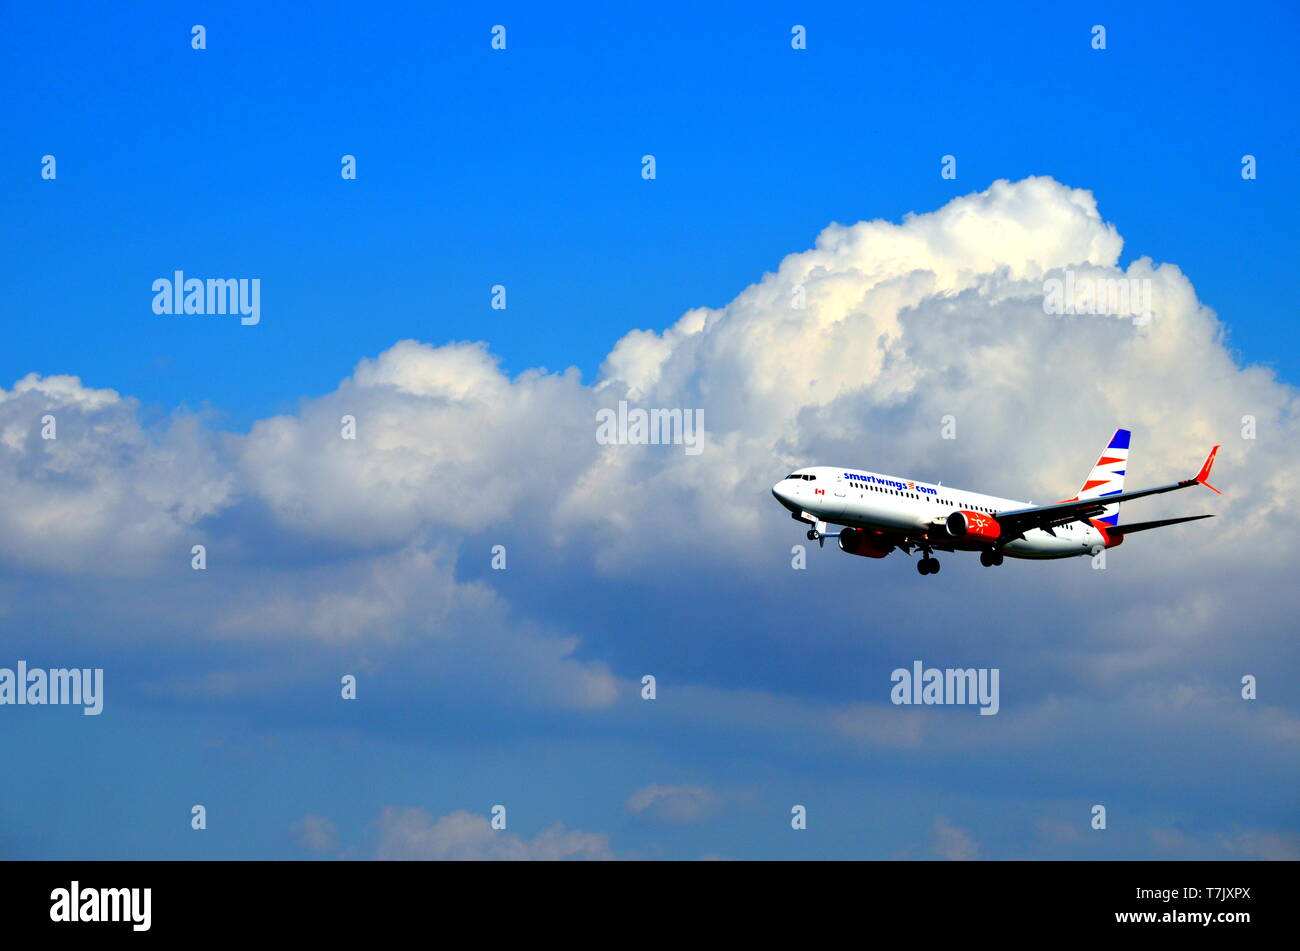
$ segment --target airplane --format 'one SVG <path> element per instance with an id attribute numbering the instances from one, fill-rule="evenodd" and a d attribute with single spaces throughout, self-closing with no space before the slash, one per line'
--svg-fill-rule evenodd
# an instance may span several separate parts
<path id="1" fill-rule="evenodd" d="M 1005 557 L 1044 560 L 1090 555 L 1120 545 L 1127 535 L 1212 516 L 1197 515 L 1120 525 L 1119 503 L 1198 485 L 1223 494 L 1207 482 L 1219 445 L 1214 446 L 1195 478 L 1132 492 L 1123 491 L 1131 432 L 1117 429 L 1075 497 L 1049 505 L 1036 505 L 862 470 L 812 466 L 794 471 L 772 487 L 773 496 L 799 521 L 812 525 L 806 536 L 823 546 L 827 537 L 837 538 L 840 550 L 863 557 L 882 558 L 898 548 L 910 556 L 915 549 L 924 555 L 916 564 L 920 575 L 937 574 L 941 567 L 933 552 L 977 551 L 985 568 L 1001 565 Z M 839 532 L 827 531 L 830 524 L 842 526 Z"/>

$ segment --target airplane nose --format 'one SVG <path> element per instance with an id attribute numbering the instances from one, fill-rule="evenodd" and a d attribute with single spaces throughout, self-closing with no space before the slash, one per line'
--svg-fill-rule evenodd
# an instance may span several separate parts
<path id="1" fill-rule="evenodd" d="M 775 484 L 771 490 L 774 497 L 780 502 L 784 504 L 789 501 L 791 494 L 784 480 Z"/>

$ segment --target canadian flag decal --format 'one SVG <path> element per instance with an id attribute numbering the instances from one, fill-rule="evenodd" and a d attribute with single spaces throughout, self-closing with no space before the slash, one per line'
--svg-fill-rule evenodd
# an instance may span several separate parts
<path id="1" fill-rule="evenodd" d="M 825 490 L 820 488 L 818 488 L 814 490 L 815 494 L 819 495 L 823 495 L 825 494 Z"/>

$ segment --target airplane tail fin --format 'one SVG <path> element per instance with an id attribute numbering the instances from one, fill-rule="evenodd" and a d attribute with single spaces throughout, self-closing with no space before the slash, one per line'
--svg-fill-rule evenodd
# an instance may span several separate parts
<path id="1" fill-rule="evenodd" d="M 1123 492 L 1131 434 L 1129 430 L 1121 428 L 1116 430 L 1077 494 L 1078 499 L 1100 498 L 1111 495 Z M 1111 526 L 1119 525 L 1119 503 L 1107 507 L 1096 520 Z"/>

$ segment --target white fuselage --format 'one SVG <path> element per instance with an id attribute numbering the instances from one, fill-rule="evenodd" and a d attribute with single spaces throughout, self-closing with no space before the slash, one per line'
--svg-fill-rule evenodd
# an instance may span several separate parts
<path id="1" fill-rule="evenodd" d="M 995 518 L 998 512 L 1027 508 L 1033 504 L 857 469 L 825 467 L 801 468 L 772 488 L 774 496 L 797 516 L 803 514 L 827 523 L 903 534 L 918 540 L 924 536 L 937 548 L 948 550 L 976 550 L 987 545 L 950 537 L 943 524 L 948 515 L 958 510 L 987 514 Z M 1089 554 L 1106 545 L 1102 534 L 1090 524 L 1076 522 L 1050 530 L 1031 529 L 1021 537 L 996 546 L 998 551 L 1019 558 L 1060 558 Z"/>

